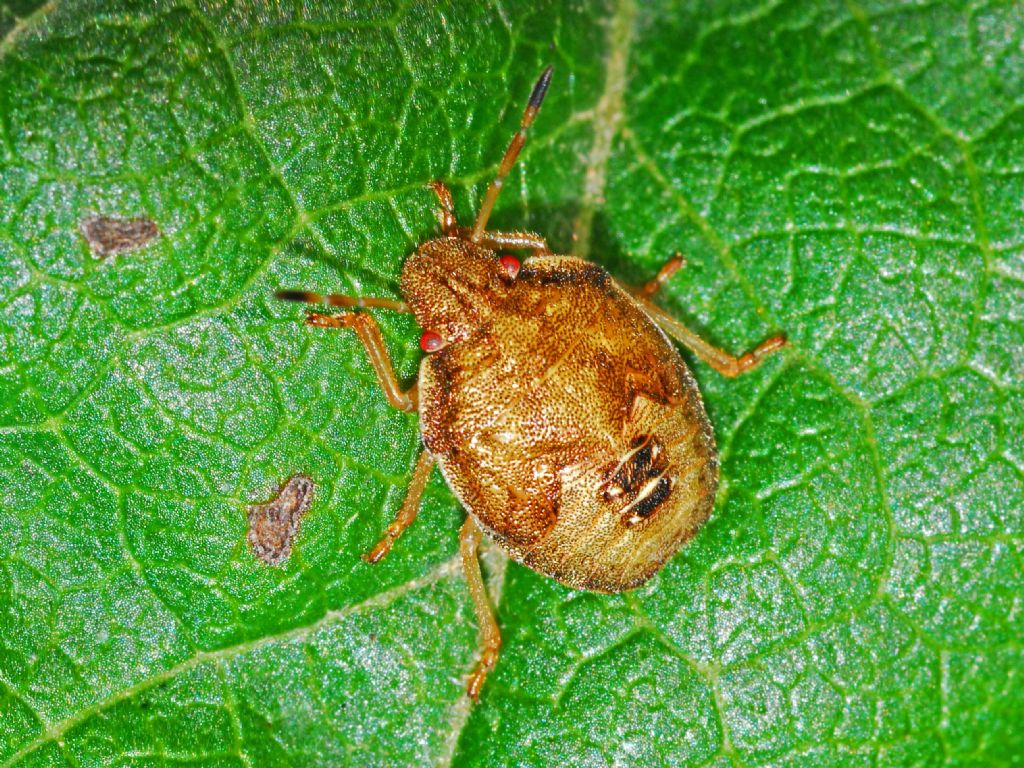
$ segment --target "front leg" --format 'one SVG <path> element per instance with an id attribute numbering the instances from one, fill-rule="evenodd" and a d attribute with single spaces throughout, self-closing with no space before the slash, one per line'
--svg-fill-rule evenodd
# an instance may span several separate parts
<path id="1" fill-rule="evenodd" d="M 785 335 L 779 334 L 770 337 L 745 354 L 737 357 L 709 343 L 698 334 L 660 308 L 641 296 L 637 296 L 637 299 L 650 318 L 667 334 L 685 345 L 702 360 L 722 375 L 732 378 L 755 368 L 769 355 L 786 346 L 787 342 Z"/>
<path id="2" fill-rule="evenodd" d="M 659 270 L 656 276 L 641 287 L 633 292 L 639 297 L 648 299 L 654 296 L 674 274 L 682 268 L 686 263 L 684 258 L 678 251 L 674 256 L 665 263 Z"/>
<path id="3" fill-rule="evenodd" d="M 677 253 L 664 264 L 654 278 L 641 287 L 630 291 L 652 320 L 666 333 L 691 349 L 698 357 L 724 376 L 732 378 L 755 368 L 769 355 L 786 346 L 787 342 L 785 335 L 777 334 L 765 340 L 752 350 L 737 357 L 709 343 L 695 332 L 654 304 L 650 300 L 678 270 L 686 264 L 681 254 Z"/>
<path id="4" fill-rule="evenodd" d="M 545 254 L 551 252 L 546 240 L 538 234 L 522 231 L 481 231 L 475 238 L 471 229 L 459 226 L 455 218 L 453 198 L 447 186 L 442 181 L 433 181 L 426 186 L 436 193 L 440 205 L 438 216 L 443 234 L 447 237 L 453 236 L 477 243 L 493 250 L 504 248 L 531 250 L 538 254 Z"/>
<path id="5" fill-rule="evenodd" d="M 329 315 L 314 313 L 307 314 L 306 323 L 314 327 L 327 328 L 352 328 L 366 350 L 371 364 L 388 402 L 393 406 L 405 412 L 415 412 L 418 407 L 417 386 L 413 385 L 409 390 L 403 391 L 395 376 L 387 350 L 377 324 L 369 314 L 349 312 Z"/>
<path id="6" fill-rule="evenodd" d="M 519 231 L 502 232 L 498 231 L 484 231 L 476 242 L 486 247 L 496 250 L 503 248 L 531 250 L 539 255 L 552 253 L 544 237 L 531 232 Z M 468 233 L 464 230 L 460 230 L 460 234 L 468 240 Z"/>

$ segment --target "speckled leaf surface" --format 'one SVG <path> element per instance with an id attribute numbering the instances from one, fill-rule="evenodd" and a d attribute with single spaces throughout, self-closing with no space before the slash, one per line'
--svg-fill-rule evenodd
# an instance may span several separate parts
<path id="1" fill-rule="evenodd" d="M 0 766 L 375 766 L 1022 765 L 1024 748 L 1024 115 L 1024 13 L 1017 2 L 953 2 L 493 3 L 99 3 L 54 1 L 0 7 Z M 647 587 L 615 598 L 570 591 L 489 553 L 485 559 L 507 644 L 477 708 L 469 709 L 461 686 L 475 659 L 476 627 L 456 556 L 460 508 L 437 475 L 430 482 L 420 518 L 380 566 L 360 561 L 400 503 L 418 448 L 416 419 L 389 409 L 354 337 L 304 328 L 300 310 L 270 298 L 279 286 L 395 296 L 402 259 L 437 230 L 427 180 L 449 180 L 461 219 L 471 217 L 540 69 L 557 67 L 549 98 L 492 221 L 544 232 L 558 249 L 587 253 L 626 281 L 641 282 L 677 249 L 690 261 L 662 295 L 664 307 L 735 352 L 780 329 L 794 342 L 785 353 L 737 382 L 694 364 L 721 445 L 723 483 L 713 520 Z M 316 493 L 286 565 L 269 568 L 246 547 L 246 511 L 299 472 L 314 480 Z M 81 232 L 90 216 L 152 221 L 159 235 L 135 248 L 97 255 Z M 420 356 L 414 322 L 378 314 L 401 379 L 412 382 Z"/>

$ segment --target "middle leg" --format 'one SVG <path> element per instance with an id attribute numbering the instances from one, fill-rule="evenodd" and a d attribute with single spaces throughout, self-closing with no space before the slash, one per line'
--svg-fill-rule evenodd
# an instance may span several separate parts
<path id="1" fill-rule="evenodd" d="M 367 553 L 362 558 L 367 562 L 373 564 L 378 562 L 389 553 L 395 541 L 415 519 L 418 513 L 422 494 L 427 482 L 434 463 L 434 457 L 425 447 L 420 454 L 409 485 L 405 499 L 394 520 L 388 527 L 379 542 Z"/>
<path id="2" fill-rule="evenodd" d="M 478 550 L 481 537 L 481 532 L 471 515 L 467 515 L 460 532 L 460 548 L 463 568 L 481 634 L 481 657 L 467 684 L 467 693 L 474 702 L 479 698 L 480 691 L 488 674 L 496 666 L 501 646 L 501 634 L 489 601 L 478 558 Z"/>

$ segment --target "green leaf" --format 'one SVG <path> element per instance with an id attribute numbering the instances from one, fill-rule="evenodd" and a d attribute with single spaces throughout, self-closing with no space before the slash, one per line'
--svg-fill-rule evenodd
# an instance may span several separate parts
<path id="1" fill-rule="evenodd" d="M 1024 313 L 1024 14 L 1013 0 L 983 2 L 541 3 L 251 3 L 60 3 L 0 5 L 0 768 L 43 765 L 977 765 L 1019 765 L 1024 751 Z M 429 179 L 451 183 L 460 220 L 469 221 L 516 125 L 532 82 L 549 61 L 556 75 L 523 157 L 498 205 L 494 226 L 539 230 L 558 248 L 587 254 L 627 282 L 645 281 L 677 249 L 689 262 L 660 298 L 666 309 L 737 353 L 782 330 L 792 347 L 735 382 L 694 363 L 720 444 L 723 482 L 713 520 L 647 587 L 618 597 L 573 592 L 488 552 L 485 559 L 506 645 L 475 709 L 462 692 L 477 653 L 476 625 L 456 556 L 460 507 L 435 472 L 419 519 L 379 566 L 360 561 L 399 506 L 418 448 L 416 419 L 389 408 L 355 337 L 303 327 L 300 310 L 271 298 L 282 287 L 396 297 L 402 259 L 438 231 Z M 272 569 L 246 546 L 246 511 L 299 472 L 317 486 L 288 563 Z M 150 219 L 160 235 L 100 258 L 81 232 L 87 218 Z M 414 322 L 377 312 L 400 377 L 411 384 L 420 358 Z"/>

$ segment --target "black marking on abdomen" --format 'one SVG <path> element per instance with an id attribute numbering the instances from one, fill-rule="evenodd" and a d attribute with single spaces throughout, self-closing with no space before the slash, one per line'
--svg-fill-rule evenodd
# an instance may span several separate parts
<path id="1" fill-rule="evenodd" d="M 657 510 L 668 498 L 671 493 L 673 482 L 672 478 L 663 475 L 648 493 L 637 500 L 627 511 L 628 515 L 624 521 L 627 526 L 633 525 L 652 516 Z"/>
<path id="2" fill-rule="evenodd" d="M 633 441 L 631 449 L 619 463 L 606 474 L 607 480 L 603 488 L 604 499 L 625 497 L 633 500 L 645 485 L 666 470 L 666 456 L 661 442 L 652 436 L 640 436 Z"/>
<path id="3" fill-rule="evenodd" d="M 668 475 L 668 456 L 663 444 L 653 435 L 635 437 L 629 450 L 618 463 L 605 472 L 605 483 L 601 487 L 602 497 L 607 502 L 619 502 L 618 510 L 623 524 L 629 527 L 653 516 L 669 497 L 674 485 L 674 477 Z"/>

